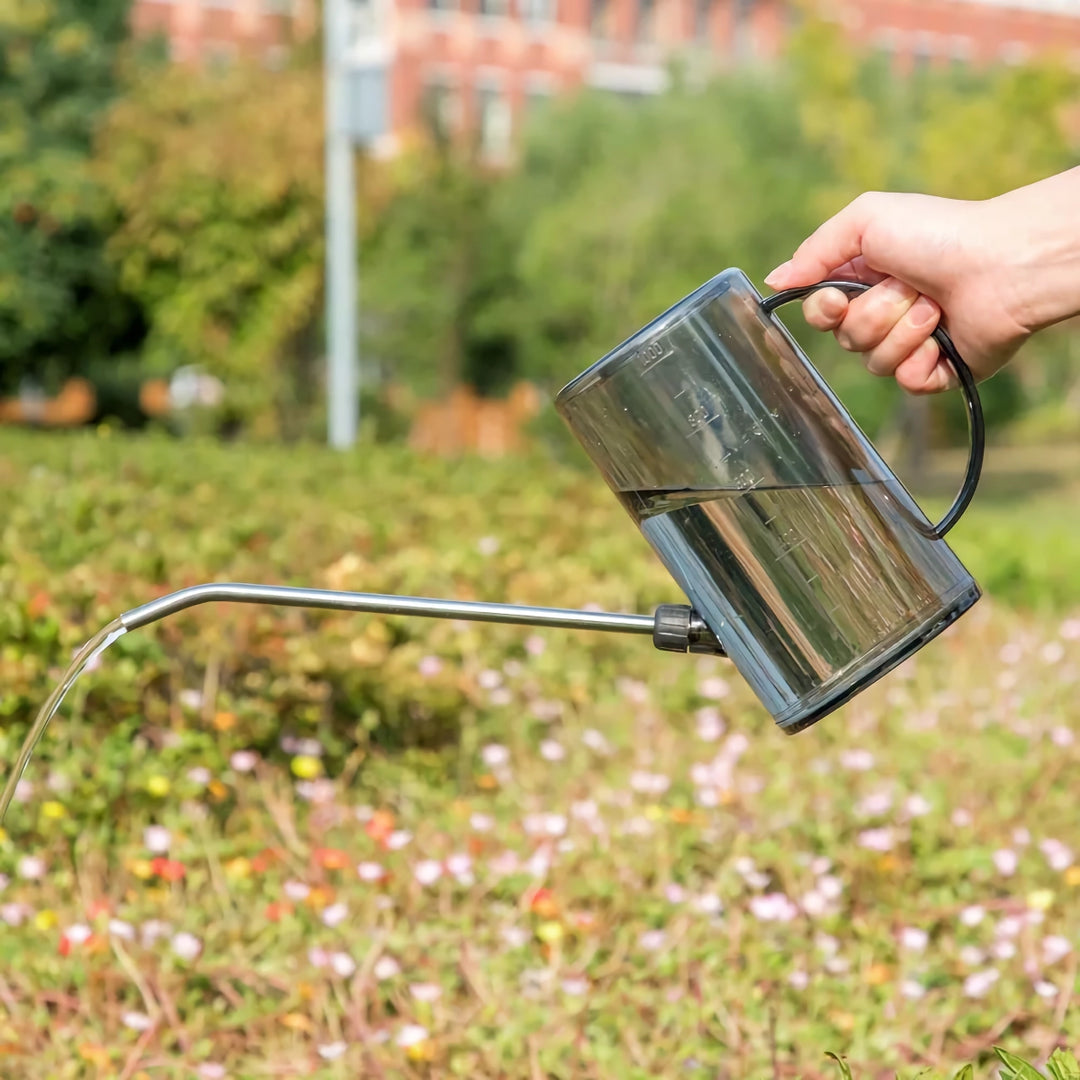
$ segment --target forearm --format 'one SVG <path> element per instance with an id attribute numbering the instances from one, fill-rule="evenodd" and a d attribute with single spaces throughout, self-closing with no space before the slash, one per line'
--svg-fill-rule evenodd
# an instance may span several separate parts
<path id="1" fill-rule="evenodd" d="M 1009 271 L 1016 300 L 1016 314 L 1027 329 L 1033 332 L 1080 314 L 1080 171 L 1078 167 L 987 201 L 983 206 L 987 211 L 988 228 L 997 234 L 993 246 L 999 250 L 1015 252 Z"/>

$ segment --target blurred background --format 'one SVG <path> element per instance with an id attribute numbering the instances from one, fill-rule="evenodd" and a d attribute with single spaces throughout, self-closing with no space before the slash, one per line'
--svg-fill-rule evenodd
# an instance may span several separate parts
<path id="1" fill-rule="evenodd" d="M 1040 1061 L 1073 1035 L 1080 956 L 1080 838 L 1075 831 L 1076 706 L 1080 675 L 1080 336 L 1069 324 L 1043 334 L 982 388 L 991 447 L 978 495 L 948 540 L 985 590 L 983 602 L 945 635 L 825 722 L 785 739 L 723 659 L 673 656 L 618 636 L 220 604 L 121 637 L 75 686 L 26 773 L 0 835 L 0 1074 L 22 1078 L 537 1077 L 837 1077 L 823 1051 L 847 1053 L 860 1080 L 974 1063 L 977 1077 L 999 1079 L 995 1043 Z M 868 188 L 982 199 L 1076 164 L 1080 147 L 1080 2 L 1048 0 L 363 0 L 86 0 L 0 0 L 0 760 L 8 763 L 78 647 L 120 612 L 185 586 L 222 579 L 632 612 L 679 600 L 675 586 L 551 411 L 556 389 L 674 301 L 728 266 L 760 282 L 822 219 Z M 968 431 L 959 393 L 914 400 L 805 325 L 794 307 L 783 318 L 930 514 L 947 506 L 962 476 Z"/>
<path id="2" fill-rule="evenodd" d="M 1065 3 L 729 0 L 345 0 L 328 35 L 315 0 L 102 0 L 90 10 L 71 0 L 12 6 L 0 20 L 5 134 L 0 150 L 0 422 L 51 426 L 149 422 L 251 439 L 325 438 L 324 228 L 323 51 L 337 51 L 341 126 L 355 149 L 356 269 L 348 347 L 359 356 L 362 436 L 437 452 L 504 453 L 535 441 L 564 438 L 547 405 L 555 388 L 658 312 L 719 270 L 736 264 L 757 281 L 825 217 L 861 191 L 881 187 L 981 199 L 1073 164 L 1080 132 L 1076 79 L 1080 55 L 1080 13 Z M 1023 361 L 984 388 L 994 437 L 1024 443 L 1080 437 L 1077 337 L 1068 326 L 1030 345 Z M 874 437 L 915 430 L 910 449 L 961 443 L 965 425 L 959 400 L 909 401 L 803 329 L 804 342 Z"/>

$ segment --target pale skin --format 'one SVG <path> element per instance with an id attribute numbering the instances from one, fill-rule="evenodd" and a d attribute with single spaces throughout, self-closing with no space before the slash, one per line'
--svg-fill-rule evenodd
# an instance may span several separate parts
<path id="1" fill-rule="evenodd" d="M 813 284 L 824 279 L 859 280 L 874 287 L 850 300 L 836 289 L 811 294 L 802 304 L 807 321 L 818 330 L 832 331 L 843 348 L 861 354 L 870 373 L 895 378 L 904 389 L 915 394 L 936 393 L 956 385 L 952 370 L 931 335 L 941 320 L 978 380 L 986 379 L 1006 365 L 1033 333 L 1080 313 L 1080 167 L 986 201 L 961 201 L 916 194 L 867 192 L 823 224 L 799 246 L 792 259 L 767 275 L 766 283 L 776 290 Z"/>

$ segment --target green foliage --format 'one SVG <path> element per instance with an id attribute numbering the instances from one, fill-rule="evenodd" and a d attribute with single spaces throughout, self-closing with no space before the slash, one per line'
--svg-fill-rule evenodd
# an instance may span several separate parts
<path id="1" fill-rule="evenodd" d="M 98 142 L 97 172 L 123 216 L 108 245 L 125 289 L 141 303 L 150 326 L 143 354 L 149 372 L 167 373 L 183 364 L 199 364 L 225 381 L 231 407 L 250 420 L 254 434 L 288 434 L 295 431 L 297 406 L 309 402 L 318 388 L 313 367 L 318 352 L 317 329 L 321 315 L 323 240 L 323 171 L 320 79 L 312 65 L 274 72 L 242 64 L 216 76 L 179 67 L 163 70 L 136 65 L 129 76 L 125 97 L 112 109 Z"/>
<path id="2" fill-rule="evenodd" d="M 0 392 L 13 389 L 29 373 L 54 385 L 59 377 L 83 370 L 115 349 L 133 345 L 138 331 L 137 314 L 119 292 L 104 253 L 105 241 L 114 223 L 114 207 L 89 167 L 93 132 L 101 113 L 115 93 L 114 58 L 126 28 L 127 1 L 109 0 L 88 4 L 75 0 L 4 0 L 0 5 Z"/>
<path id="3" fill-rule="evenodd" d="M 993 1042 L 1030 1061 L 1072 1035 L 1056 1017 L 1077 983 L 1072 954 L 1080 927 L 1080 873 L 1050 865 L 1043 851 L 1068 842 L 1080 741 L 1067 742 L 1080 671 L 1080 535 L 1074 479 L 1056 524 L 1071 534 L 1053 618 L 1014 612 L 996 590 L 954 629 L 833 716 L 793 739 L 780 734 L 724 660 L 663 654 L 638 637 L 220 604 L 198 608 L 120 638 L 75 688 L 42 743 L 0 835 L 4 984 L 0 1073 L 30 1080 L 146 1072 L 257 1076 L 270 1064 L 281 1075 L 492 1078 L 839 1075 L 821 1054 L 837 1049 L 856 1077 L 952 1075 L 962 1052 L 985 1080 L 996 1076 Z M 604 484 L 539 458 L 447 464 L 368 445 L 346 456 L 317 447 L 251 447 L 102 432 L 56 437 L 0 432 L 0 760 L 11 762 L 28 723 L 81 643 L 120 612 L 171 590 L 209 580 L 234 580 L 636 611 L 679 596 Z M 986 496 L 951 535 L 966 560 L 991 522 L 1035 563 L 1047 504 L 1028 478 L 999 506 L 993 455 Z M 767 919 L 760 904 L 781 893 L 799 913 Z M 1042 1071 L 1076 1080 L 1070 1058 L 1059 1054 Z M 981 997 L 964 987 L 972 973 L 996 969 Z M 1007 847 L 1017 856 L 1014 874 L 999 874 L 993 856 Z M 927 947 L 905 940 L 904 929 L 923 930 Z"/>

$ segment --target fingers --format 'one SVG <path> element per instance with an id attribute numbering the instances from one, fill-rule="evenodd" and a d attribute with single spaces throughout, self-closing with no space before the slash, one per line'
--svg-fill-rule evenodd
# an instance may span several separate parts
<path id="1" fill-rule="evenodd" d="M 941 355 L 937 342 L 931 338 L 923 343 L 896 368 L 895 377 L 898 384 L 904 389 L 913 394 L 932 394 L 955 388 L 957 380 L 949 362 Z"/>
<path id="2" fill-rule="evenodd" d="M 771 288 L 780 289 L 809 285 L 826 278 L 836 269 L 857 258 L 861 254 L 862 236 L 873 210 L 874 195 L 868 194 L 856 199 L 837 214 L 825 222 L 799 246 L 792 259 L 778 267 L 765 277 L 765 281 Z"/>
<path id="3" fill-rule="evenodd" d="M 827 288 L 811 294 L 803 302 L 804 317 L 811 326 L 821 331 L 834 331 L 840 326 L 848 312 L 850 303 L 848 297 L 838 289 Z"/>

